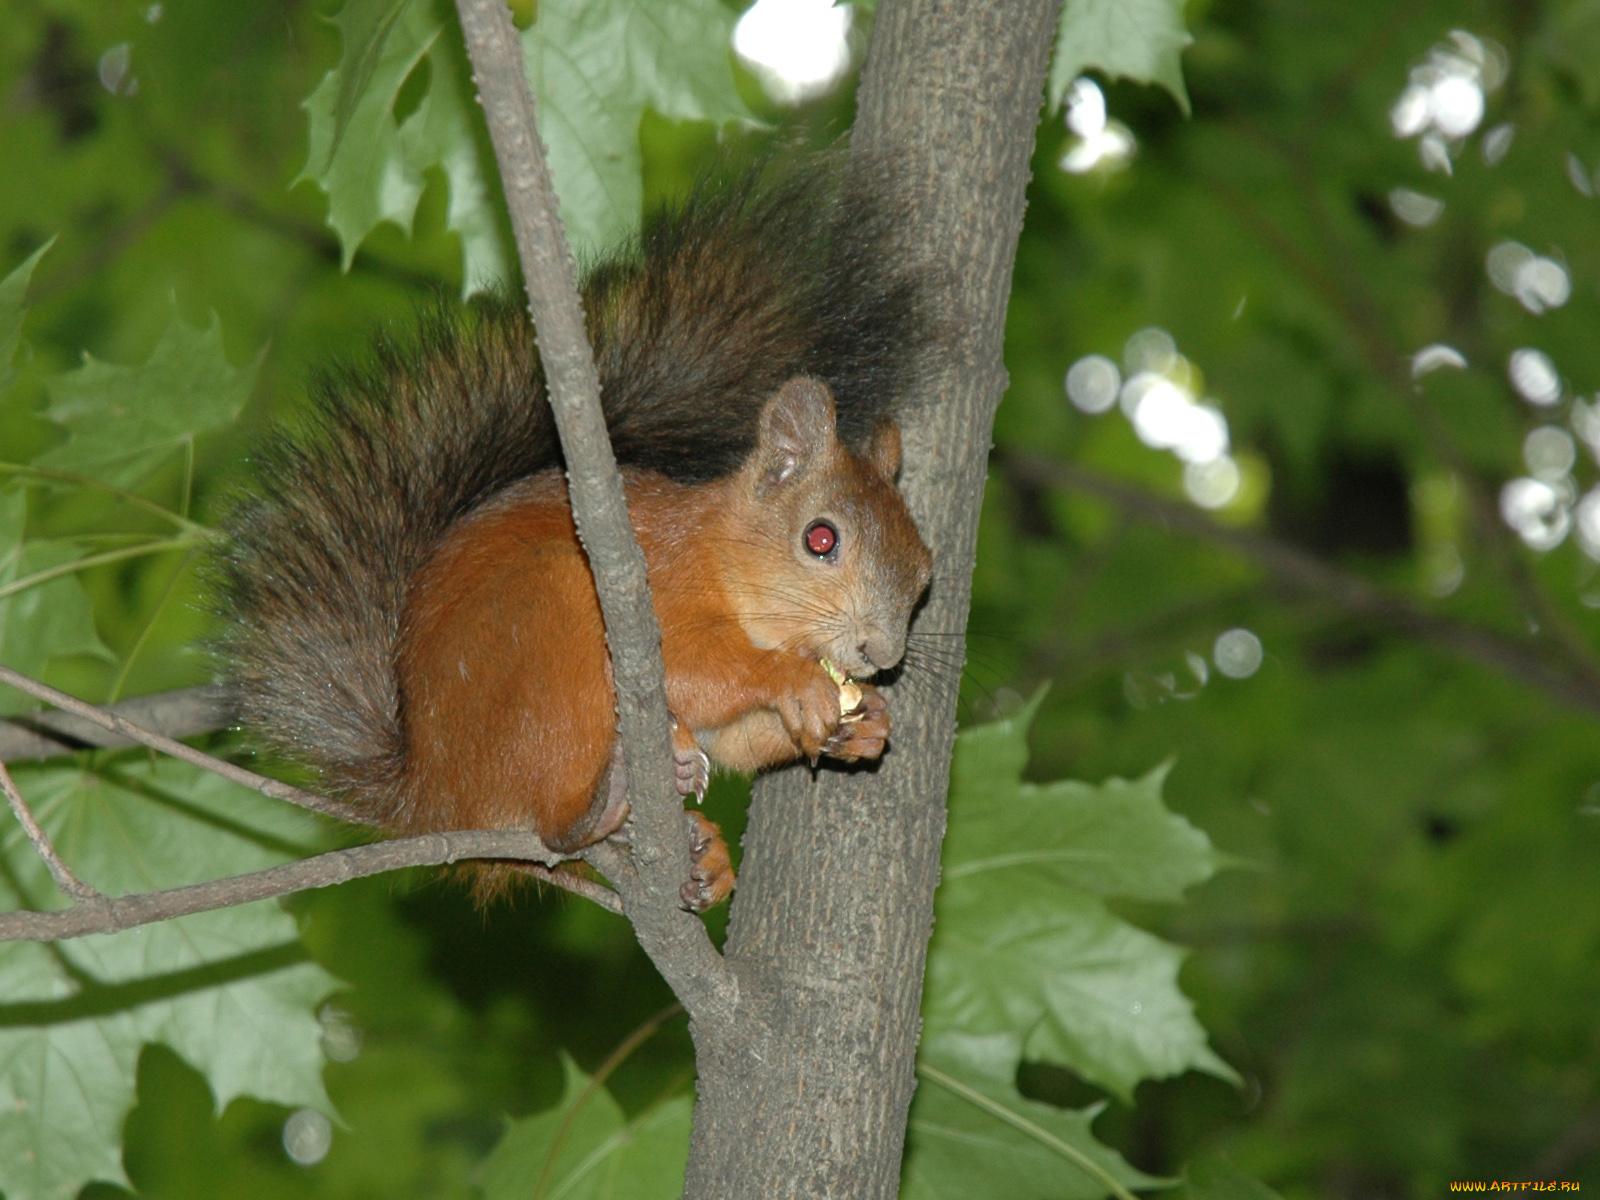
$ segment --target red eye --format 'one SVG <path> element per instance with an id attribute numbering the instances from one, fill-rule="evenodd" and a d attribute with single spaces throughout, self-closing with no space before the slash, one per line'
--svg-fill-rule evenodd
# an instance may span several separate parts
<path id="1" fill-rule="evenodd" d="M 837 545 L 838 537 L 835 528 L 826 522 L 819 521 L 809 527 L 804 536 L 806 547 L 811 553 L 819 557 L 824 557 L 831 553 Z"/>

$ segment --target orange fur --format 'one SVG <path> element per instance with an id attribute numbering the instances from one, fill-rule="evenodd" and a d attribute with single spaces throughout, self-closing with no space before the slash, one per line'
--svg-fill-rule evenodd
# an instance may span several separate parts
<path id="1" fill-rule="evenodd" d="M 899 441 L 885 432 L 861 458 L 837 441 L 827 389 L 803 379 L 779 392 L 756 453 L 739 473 L 710 483 L 683 484 L 651 471 L 623 471 L 630 516 L 643 552 L 659 625 L 676 751 L 742 771 L 824 754 L 850 762 L 881 755 L 890 729 L 883 697 L 867 685 L 859 717 L 841 722 L 838 687 L 818 661 L 825 656 L 862 675 L 899 660 L 910 607 L 927 583 L 930 559 L 893 485 Z M 594 581 L 573 524 L 564 478 L 552 469 L 520 481 L 452 526 L 412 581 L 402 619 L 397 667 L 406 761 L 396 832 L 531 826 L 554 849 L 572 851 L 610 834 L 627 813 L 610 773 L 616 720 L 612 673 Z M 804 549 L 804 530 L 821 518 L 836 526 L 840 551 L 825 561 Z"/>

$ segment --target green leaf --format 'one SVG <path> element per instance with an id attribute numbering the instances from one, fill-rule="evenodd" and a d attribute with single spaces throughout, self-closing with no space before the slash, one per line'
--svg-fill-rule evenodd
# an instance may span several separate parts
<path id="1" fill-rule="evenodd" d="M 1208 1048 L 1204 1032 L 1176 981 L 1185 953 L 1110 913 L 1099 900 L 1064 888 L 1052 896 L 1036 888 L 1023 890 L 997 873 L 954 882 L 942 893 L 927 984 L 926 1016 L 930 1030 L 984 1033 L 1031 1030 L 1024 1048 L 1026 1057 L 1061 1064 L 1125 1100 L 1140 1079 L 1178 1075 L 1192 1067 L 1233 1081 L 1234 1072 Z"/>
<path id="2" fill-rule="evenodd" d="M 1024 1098 L 1010 1081 L 1015 1071 L 1015 1041 L 1005 1035 L 983 1038 L 948 1035 L 924 1044 L 919 1067 L 920 1082 L 910 1112 L 907 1156 L 902 1179 L 901 1200 L 964 1200 L 1003 1196 L 1011 1200 L 1094 1200 L 1111 1192 L 1107 1175 L 1124 1188 L 1165 1186 L 1170 1182 L 1143 1174 L 1094 1138 L 1091 1127 L 1103 1104 L 1073 1112 Z"/>
<path id="3" fill-rule="evenodd" d="M 537 22 L 523 36 L 528 78 L 538 97 L 540 124 L 569 237 L 576 249 L 596 249 L 632 231 L 639 221 L 642 195 L 638 127 L 646 106 L 671 119 L 755 124 L 755 118 L 738 94 L 731 69 L 731 32 L 737 16 L 717 0 L 587 0 L 576 4 L 541 5 Z"/>
<path id="4" fill-rule="evenodd" d="M 69 574 L 0 599 L 0 661 L 23 673 L 38 677 L 52 658 L 75 654 L 112 657 L 96 632 L 90 600 L 77 579 Z M 78 557 L 70 543 L 23 541 L 27 497 L 21 489 L 0 493 L 0 586 Z M 0 688 L 0 714 L 27 712 L 34 707 L 32 700 L 9 688 Z"/>
<path id="5" fill-rule="evenodd" d="M 15 377 L 11 364 L 20 341 L 20 335 L 25 309 L 26 292 L 36 265 L 56 240 L 52 238 L 41 246 L 0 282 L 0 396 L 8 390 Z"/>
<path id="6" fill-rule="evenodd" d="M 8 1200 L 70 1197 L 91 1180 L 127 1183 L 119 1161 L 123 1119 L 134 1101 L 135 1070 L 141 1045 L 164 1042 L 207 1078 L 219 1113 L 237 1095 L 332 1112 L 321 1082 L 321 1029 L 314 1010 L 338 983 L 304 956 L 294 919 L 272 901 L 262 902 L 49 946 L 13 942 L 0 950 L 0 1181 Z M 16 771 L 17 782 L 47 833 L 78 876 L 111 895 L 175 886 L 266 867 L 297 856 L 321 838 L 312 817 L 180 763 L 129 757 L 98 775 L 60 764 Z M 6 909 L 57 905 L 62 899 L 16 824 L 6 819 L 0 902 Z"/>
<path id="7" fill-rule="evenodd" d="M 1282 1200 L 1278 1192 L 1225 1162 L 1218 1162 L 1200 1170 L 1192 1170 L 1186 1173 L 1184 1191 L 1188 1200 Z"/>
<path id="8" fill-rule="evenodd" d="M 339 234 L 344 269 L 348 269 L 360 244 L 377 225 L 388 220 L 409 233 L 425 184 L 425 172 L 437 166 L 444 174 L 450 191 L 446 225 L 462 238 L 465 295 L 490 287 L 509 276 L 509 241 L 485 132 L 472 109 L 472 93 L 457 27 L 432 0 L 349 0 L 336 19 L 344 38 L 344 56 L 303 105 L 310 117 L 310 149 L 300 179 L 313 179 L 329 196 L 328 224 Z M 416 109 L 397 125 L 393 107 L 404 83 L 426 59 L 429 86 Z"/>
<path id="9" fill-rule="evenodd" d="M 390 35 L 411 0 L 349 0 L 331 21 L 341 30 L 342 56 L 335 73 L 338 81 L 333 112 L 333 126 L 327 155 L 322 164 L 324 169 L 341 142 L 358 104 L 377 71 Z"/>
<path id="10" fill-rule="evenodd" d="M 437 166 L 448 182 L 447 228 L 457 233 L 462 243 L 464 296 L 491 288 L 515 275 L 513 243 L 486 129 L 478 116 L 459 27 L 450 21 L 429 52 L 430 86 L 417 109 L 400 128 L 400 140 L 406 159 L 422 171 Z"/>
<path id="11" fill-rule="evenodd" d="M 1186 115 L 1191 109 L 1182 74 L 1180 52 L 1194 40 L 1182 23 L 1185 0 L 1067 0 L 1061 15 L 1048 81 L 1049 103 L 1052 111 L 1058 110 L 1071 83 L 1087 69 L 1096 69 L 1111 77 L 1125 77 L 1141 83 L 1162 85 L 1173 95 Z"/>
<path id="12" fill-rule="evenodd" d="M 930 951 L 924 1010 L 930 1034 L 1013 1035 L 1021 1054 L 1070 1067 L 1083 1078 L 1127 1099 L 1140 1079 L 1174 1076 L 1191 1067 L 1233 1080 L 1232 1069 L 1212 1052 L 1176 977 L 1185 953 L 1112 914 L 1095 894 L 1176 900 L 1186 886 L 1209 877 L 1217 860 L 1205 835 L 1164 809 L 1158 794 L 1164 768 L 1135 784 L 1028 786 L 1019 780 L 1026 758 L 1026 733 L 1039 697 L 1016 717 L 963 732 L 956 740 L 944 882 L 936 902 L 937 923 Z"/>
<path id="13" fill-rule="evenodd" d="M 392 109 L 402 85 L 440 37 L 444 23 L 429 0 L 405 0 L 399 12 L 387 18 L 378 10 L 383 0 L 350 0 L 357 12 L 347 16 L 343 10 L 337 21 L 348 40 L 364 29 L 383 35 L 378 51 L 346 44 L 341 65 L 327 73 L 315 91 L 302 103 L 310 121 L 308 159 L 297 181 L 310 178 L 329 196 L 328 224 L 339 235 L 343 266 L 347 271 L 361 242 L 379 223 L 390 220 L 408 233 L 424 186 L 423 171 L 427 164 L 417 164 L 405 152 Z M 353 103 L 345 98 L 351 88 L 344 77 L 345 63 L 368 64 Z M 348 109 L 341 123 L 340 108 Z"/>
<path id="14" fill-rule="evenodd" d="M 36 459 L 38 466 L 75 472 L 124 487 L 134 487 L 160 468 L 173 453 L 192 444 L 196 434 L 233 422 L 253 389 L 260 359 L 241 368 L 231 367 L 224 353 L 219 319 L 215 315 L 205 330 L 189 326 L 174 305 L 165 330 L 144 366 L 128 367 L 100 362 L 85 353 L 83 365 L 48 382 L 51 403 L 44 414 L 71 432 L 68 440 Z"/>
<path id="15" fill-rule="evenodd" d="M 681 1095 L 667 1098 L 629 1122 L 604 1087 L 589 1088 L 590 1079 L 564 1056 L 566 1082 L 562 1100 L 555 1108 L 512 1124 L 486 1163 L 482 1178 L 486 1200 L 524 1200 L 532 1195 L 566 1200 L 673 1200 L 682 1190 L 693 1110 L 692 1098 Z"/>
<path id="16" fill-rule="evenodd" d="M 510 275 L 510 243 L 490 149 L 475 106 L 455 20 L 430 0 L 349 0 L 337 19 L 346 41 L 341 61 L 304 103 L 311 123 L 309 157 L 300 177 L 314 180 L 329 195 L 329 223 L 339 234 L 345 268 L 371 229 L 388 220 L 409 232 L 428 170 L 439 167 L 449 183 L 448 227 L 462 237 L 466 294 L 491 286 Z M 755 122 L 734 86 L 729 47 L 734 14 L 716 0 L 589 0 L 585 3 L 541 6 L 538 22 L 522 34 L 529 81 L 538 98 L 540 126 L 570 243 L 586 254 L 629 233 L 639 223 L 642 189 L 638 127 L 645 106 L 675 119 Z M 406 80 L 426 58 L 430 86 L 416 111 L 397 124 L 393 106 Z"/>
<path id="17" fill-rule="evenodd" d="M 1025 733 L 1043 696 L 1042 690 L 1028 707 L 1013 717 L 964 732 L 952 768 L 953 800 L 943 855 L 945 880 L 956 880 L 991 871 L 1005 871 L 1011 886 L 1042 887 L 1065 884 L 1097 895 L 1177 902 L 1187 888 L 1208 879 L 1222 862 L 1206 835 L 1163 805 L 1160 792 L 1171 765 L 1159 767 L 1136 782 L 1113 779 L 1098 787 L 1068 780 L 1033 786 L 1019 779 L 1027 757 Z"/>

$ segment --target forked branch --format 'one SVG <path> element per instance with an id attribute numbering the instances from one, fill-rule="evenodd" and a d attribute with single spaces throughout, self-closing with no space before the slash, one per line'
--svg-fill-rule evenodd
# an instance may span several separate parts
<path id="1" fill-rule="evenodd" d="M 44 862 L 56 884 L 63 892 L 76 900 L 91 901 L 104 899 L 102 894 L 76 877 L 61 858 L 47 835 L 39 825 L 4 765 L 0 763 L 0 790 L 4 791 L 8 804 L 36 852 Z"/>
<path id="2" fill-rule="evenodd" d="M 514 861 L 535 877 L 621 913 L 621 902 L 615 891 L 581 875 L 551 870 L 570 857 L 551 850 L 533 832 L 516 830 L 452 831 L 338 850 L 274 868 L 188 886 L 123 897 L 108 897 L 78 879 L 62 860 L 4 767 L 0 764 L 0 788 L 28 838 L 61 890 L 75 902 L 64 910 L 0 912 L 0 941 L 21 940 L 47 941 L 117 931 L 152 922 L 308 890 L 397 869 L 483 859 Z M 1 665 L 0 680 L 136 742 L 171 753 L 187 762 L 252 789 L 324 814 L 344 808 L 334 801 L 250 772 L 97 708 Z"/>
<path id="3" fill-rule="evenodd" d="M 205 753 L 167 736 L 144 729 L 113 712 L 96 707 L 0 664 L 0 682 L 135 742 L 145 745 L 263 794 L 355 824 L 370 824 L 371 820 L 351 806 L 258 774 Z"/>
<path id="4" fill-rule="evenodd" d="M 357 878 L 410 867 L 449 864 L 467 860 L 513 860 L 543 880 L 592 900 L 613 912 L 621 912 L 616 894 L 593 880 L 551 871 L 548 867 L 563 860 L 529 831 L 453 831 L 382 842 L 330 852 L 260 871 L 187 886 L 115 898 L 94 892 L 65 909 L 54 911 L 16 911 L 0 913 L 0 941 L 51 941 L 93 934 L 117 932 L 140 925 L 342 883 Z"/>

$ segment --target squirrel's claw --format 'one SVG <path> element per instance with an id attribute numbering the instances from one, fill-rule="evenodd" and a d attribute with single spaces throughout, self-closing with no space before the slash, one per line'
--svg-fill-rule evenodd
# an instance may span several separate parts
<path id="1" fill-rule="evenodd" d="M 697 803 L 702 803 L 709 783 L 710 760 L 704 751 L 696 747 L 692 749 L 679 749 L 674 752 L 675 779 L 676 789 L 681 796 L 694 796 Z"/>
<path id="2" fill-rule="evenodd" d="M 885 750 L 890 729 L 887 701 L 880 691 L 869 684 L 860 684 L 861 700 L 828 740 L 823 749 L 828 756 L 848 763 L 879 758 Z"/>
<path id="3" fill-rule="evenodd" d="M 683 884 L 680 890 L 683 907 L 692 912 L 702 912 L 725 899 L 733 889 L 736 881 L 727 846 L 717 825 L 698 812 L 686 811 L 690 826 L 691 879 Z"/>
<path id="4" fill-rule="evenodd" d="M 776 706 L 779 717 L 802 755 L 814 766 L 839 728 L 841 722 L 838 685 L 818 666 L 813 677 L 793 695 L 781 698 Z"/>

